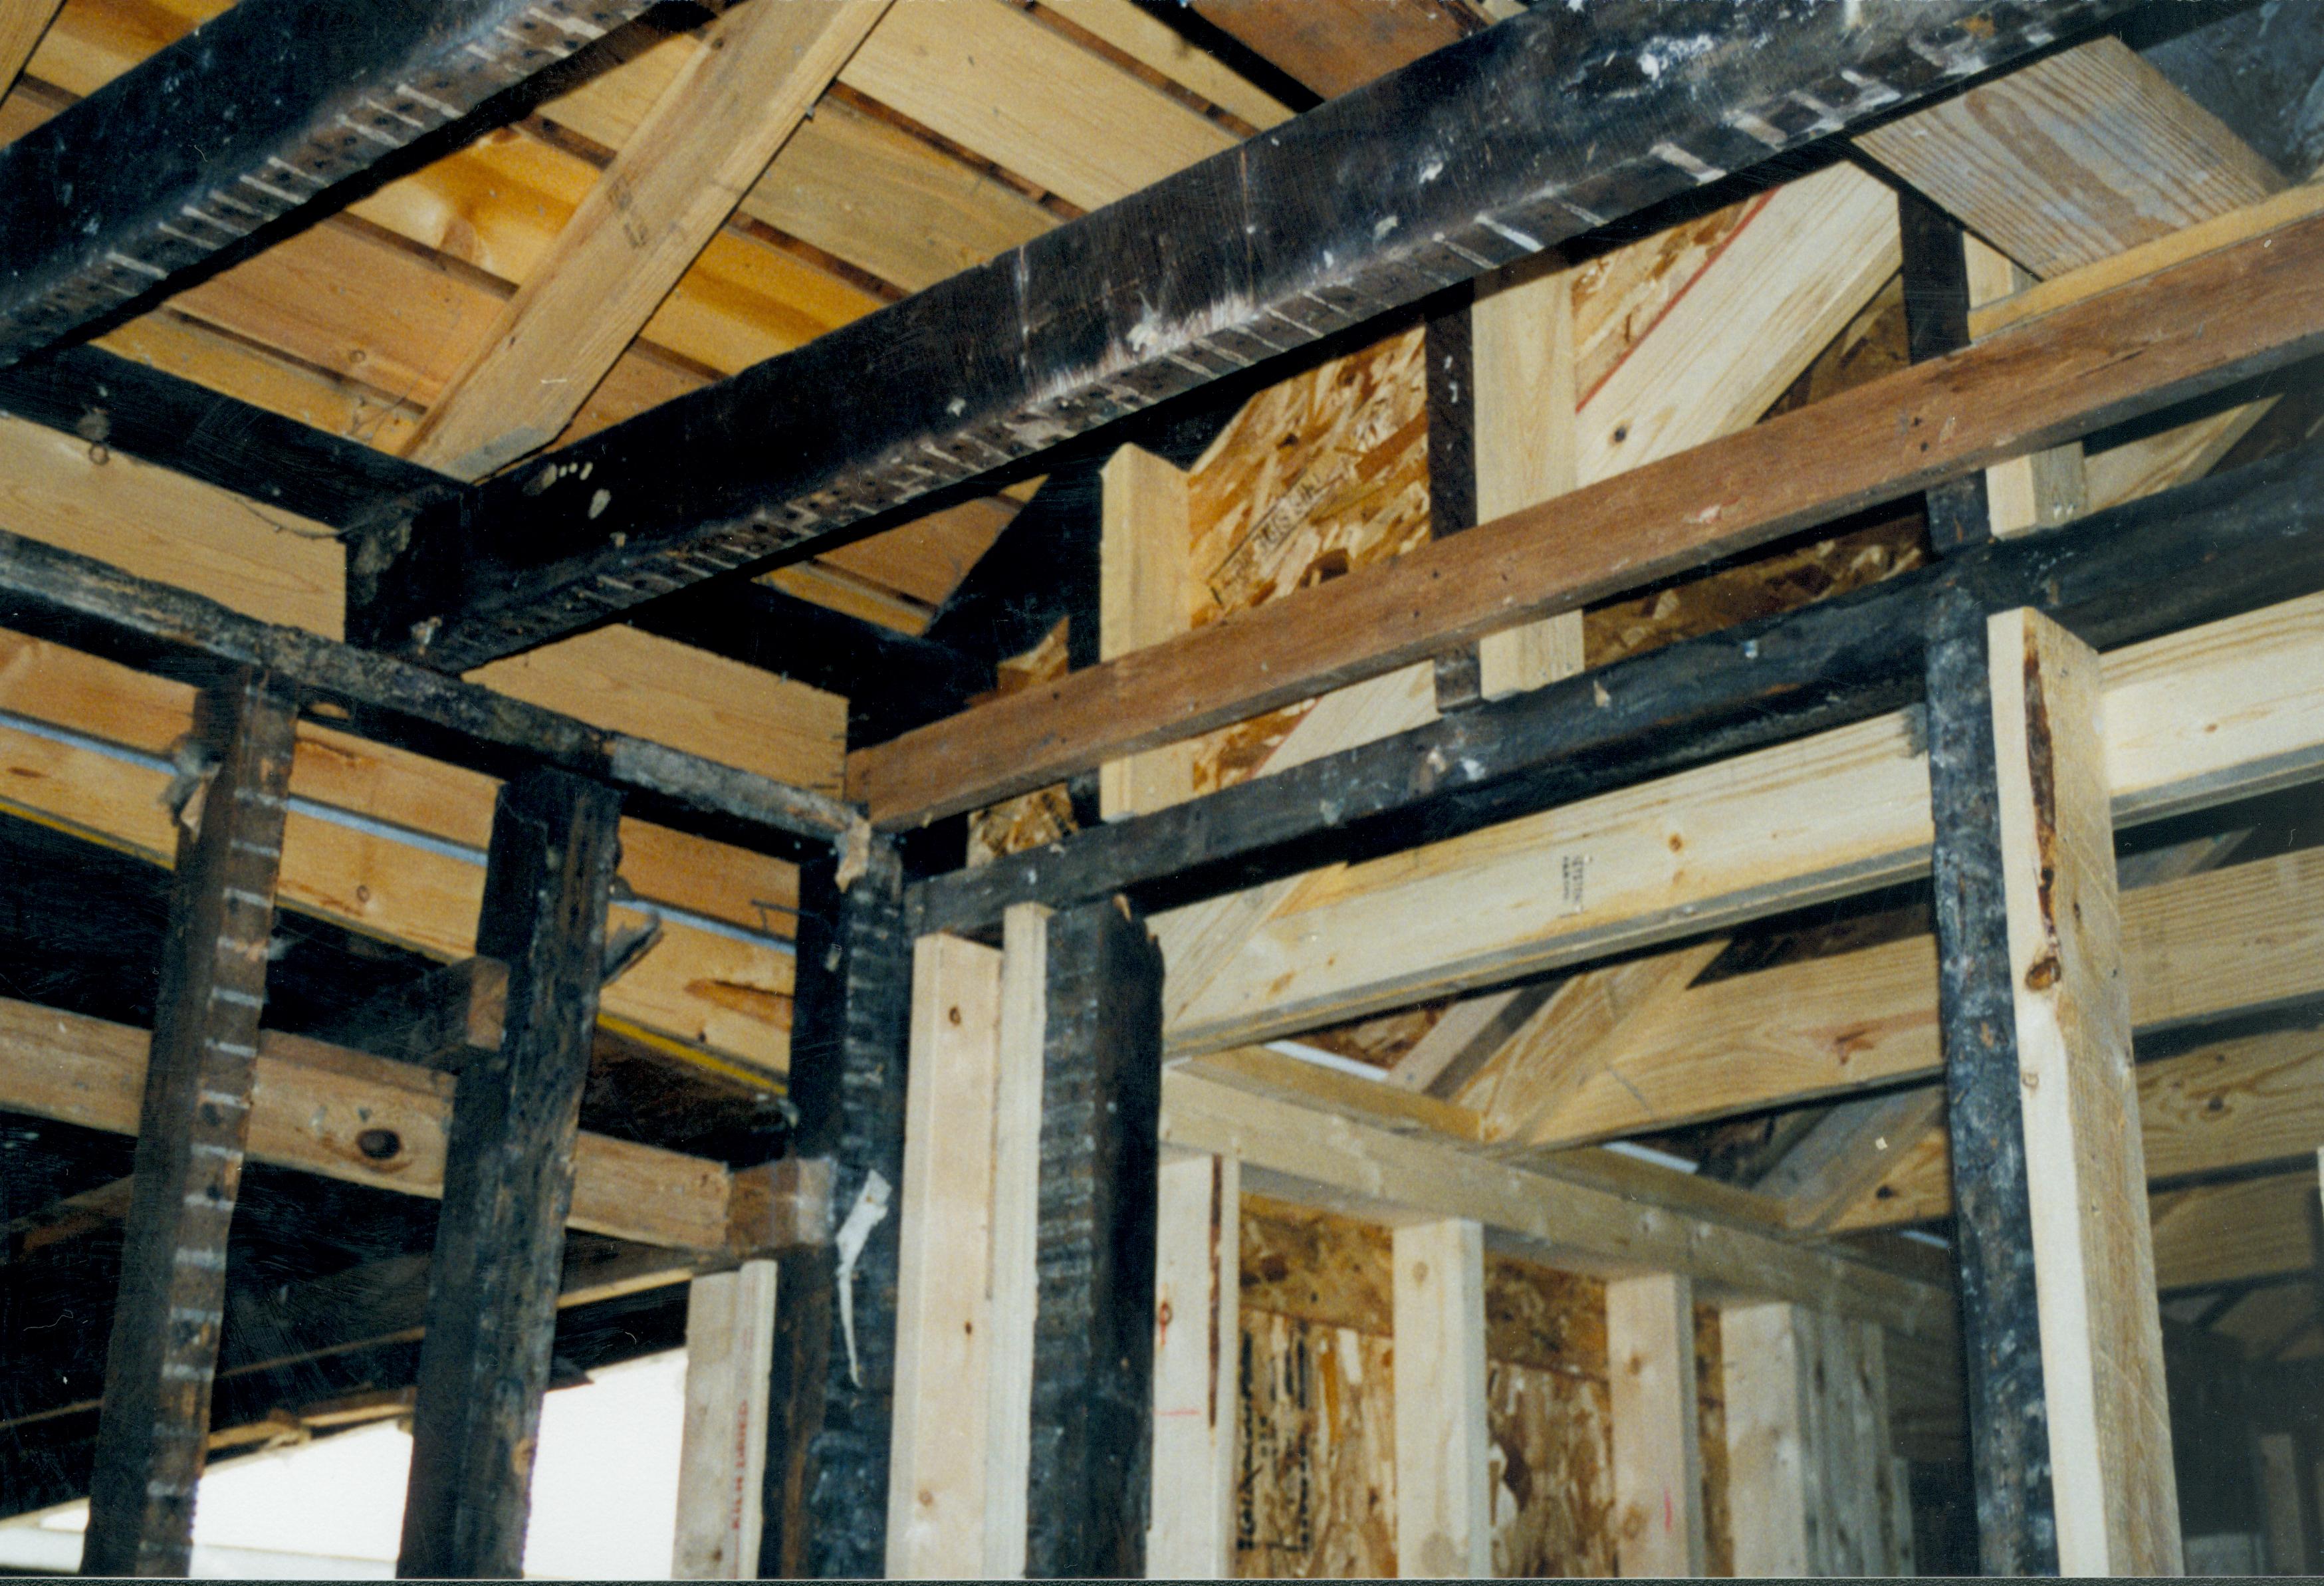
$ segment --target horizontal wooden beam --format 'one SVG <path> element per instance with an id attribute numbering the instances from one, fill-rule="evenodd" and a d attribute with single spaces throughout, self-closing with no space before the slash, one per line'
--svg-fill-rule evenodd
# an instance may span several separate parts
<path id="1" fill-rule="evenodd" d="M 1300 346 L 1952 83 L 2126 8 L 2126 1 L 1868 0 L 1861 6 L 1763 13 L 1719 5 L 1542 8 L 1494 27 L 782 356 L 624 423 L 415 520 L 377 579 L 354 593 L 351 632 L 457 671 L 748 561 L 799 549 L 841 528 L 1037 453 L 1268 357 Z"/>
<path id="2" fill-rule="evenodd" d="M 254 665 L 277 674 L 301 695 L 302 710 L 331 706 L 350 730 L 485 769 L 530 761 L 603 779 L 632 794 L 640 813 L 660 813 L 684 825 L 735 825 L 822 844 L 839 840 L 861 825 L 853 811 L 835 798 L 566 716 L 412 665 L 299 630 L 253 620 L 216 602 L 17 535 L 0 531 L 0 624 L 150 671 L 198 682 L 224 665 Z"/>
<path id="3" fill-rule="evenodd" d="M 1912 1336 L 1950 1336 L 1953 1304 L 1944 1289 L 1853 1259 L 1792 1242 L 1741 1223 L 1675 1213 L 1607 1190 L 1486 1158 L 1446 1142 L 1341 1117 L 1325 1119 L 1305 1107 L 1179 1067 L 1165 1071 L 1162 1128 L 1164 1143 L 1237 1157 L 1249 1190 L 1394 1222 L 1461 1217 L 1480 1222 L 1535 1258 L 1568 1269 L 1618 1276 L 1651 1271 L 1678 1271 L 1719 1292 L 1791 1300 L 1874 1321 Z"/>
<path id="4" fill-rule="evenodd" d="M 1708 931 L 1926 874 L 1931 834 L 1924 737 L 1916 712 L 1897 712 L 1406 852 L 1313 872 L 1225 964 L 1205 966 L 1204 984 L 1188 988 L 1168 1034 L 1173 1050 L 1190 1052 L 1262 1039 Z M 2105 657 L 2107 771 L 2117 827 L 2324 776 L 2324 699 L 2308 683 L 2324 663 L 2324 596 L 2313 595 L 2108 652 Z M 1167 953 L 1200 930 L 1202 908 L 1156 916 Z"/>
<path id="5" fill-rule="evenodd" d="M 0 150 L 0 364 L 17 359 L 173 282 L 258 230 L 421 137 L 461 119 L 484 101 L 646 10 L 647 0 L 371 0 L 335 6 L 330 27 L 318 27 L 302 0 L 255 0 L 211 19 L 82 101 Z"/>
<path id="6" fill-rule="evenodd" d="M 2292 363 L 2324 346 L 2324 217 L 2174 264 L 2017 325 L 1961 350 L 1336 579 L 852 754 L 848 787 L 882 828 L 899 828 L 1053 782 L 1095 765 L 1375 677 L 1523 622 L 1578 605 Z"/>
<path id="7" fill-rule="evenodd" d="M 988 927 L 1011 902 L 1062 905 L 1135 887 L 1167 888 L 1172 901 L 1238 888 L 1330 857 L 1389 850 L 1638 783 L 1702 762 L 1868 718 L 1919 696 L 1922 636 L 1931 602 L 1946 588 L 1969 587 L 1991 609 L 2033 604 L 2102 648 L 2140 641 L 2324 586 L 2324 447 L 2276 458 L 2105 512 L 2046 535 L 1993 544 L 1799 613 L 1715 632 L 1211 794 L 1148 816 L 1080 832 L 1052 846 L 930 880 L 916 890 L 927 930 Z"/>
<path id="8" fill-rule="evenodd" d="M 404 1194 L 440 1197 L 454 1077 L 276 1032 L 263 1032 L 260 1041 L 247 1152 L 249 1159 Z M 0 1000 L 0 1108 L 118 1134 L 136 1133 L 149 1037 L 144 1030 L 18 1001 Z M 728 1245 L 730 1174 L 719 1163 L 586 1132 L 576 1145 L 571 1227 L 664 1248 L 718 1251 Z"/>

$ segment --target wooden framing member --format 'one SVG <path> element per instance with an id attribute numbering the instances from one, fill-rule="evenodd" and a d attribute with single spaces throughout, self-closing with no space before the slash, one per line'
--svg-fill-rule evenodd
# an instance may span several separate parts
<path id="1" fill-rule="evenodd" d="M 754 1579 L 760 1547 L 768 1393 L 778 1293 L 778 1269 L 772 1259 L 752 1259 L 734 1270 L 694 1277 L 688 1294 L 685 1406 L 672 1576 L 678 1579 Z"/>
<path id="2" fill-rule="evenodd" d="M 509 964 L 508 1013 L 501 1045 L 466 1062 L 455 1096 L 414 1415 L 411 1473 L 398 1570 L 406 1576 L 514 1576 L 521 1572 L 533 1444 L 548 1378 L 563 1232 L 573 1192 L 577 1119 L 602 970 L 606 909 L 618 848 L 619 795 L 558 770 L 521 772 L 500 791 L 478 947 Z"/>
<path id="3" fill-rule="evenodd" d="M 563 431 L 686 272 L 888 8 L 888 0 L 817 0 L 741 12 L 719 22 L 601 176 L 471 356 L 431 405 L 404 452 L 410 459 L 464 479 L 477 479 L 551 442 Z"/>
<path id="4" fill-rule="evenodd" d="M 1606 1299 L 1617 1562 L 1623 1577 L 1693 1577 L 1705 1573 L 1705 1541 L 1692 1285 L 1680 1274 L 1652 1274 L 1608 1283 Z"/>
<path id="5" fill-rule="evenodd" d="M 1981 613 L 1966 602 L 1941 604 L 1929 650 L 1930 751 L 1940 987 L 1981 1544 L 1987 1570 L 2060 1567 L 2074 1574 L 2176 1570 L 2179 1561 L 2151 1231 L 2140 1210 L 2145 1178 L 2130 1057 L 2128 1000 L 2118 976 L 2119 935 L 2097 656 L 2036 613 Z"/>
<path id="6" fill-rule="evenodd" d="M 997 1121 L 1001 1059 L 1002 953 L 961 938 L 931 935 L 914 945 L 911 1046 L 905 1117 L 903 1177 L 898 1200 L 899 1258 L 894 1424 L 889 1480 L 885 1572 L 891 1578 L 972 1577 L 984 1573 L 989 1491 L 1007 1476 L 989 1466 L 993 1308 Z"/>
<path id="7" fill-rule="evenodd" d="M 0 190 L 7 194 L 0 257 L 0 360 L 8 364 L 152 291 L 388 154 L 461 118 L 482 102 L 644 11 L 644 0 L 493 0 L 484 5 L 366 5 L 346 13 L 332 29 L 314 29 L 297 0 L 272 0 L 208 22 L 0 152 Z"/>
<path id="8" fill-rule="evenodd" d="M 82 1569 L 95 1574 L 183 1574 L 190 1559 L 195 1490 L 206 1456 L 211 1388 L 224 1322 L 228 1233 L 246 1149 L 290 765 L 293 713 L 288 689 L 266 674 L 244 671 L 198 696 L 192 745 L 208 769 L 185 789 L 152 1044 L 146 1071 L 119 1286 L 109 1342 Z"/>
<path id="9" fill-rule="evenodd" d="M 1577 60 L 1633 59 L 1678 43 L 1656 13 L 1520 16 L 1170 176 L 799 349 L 576 444 L 555 481 L 491 481 L 382 541 L 383 576 L 356 595 L 350 632 L 456 671 L 552 637 L 646 597 L 834 532 L 849 523 L 1006 466 L 1187 390 L 1462 281 L 1844 125 L 2111 15 L 2125 0 L 2052 0 L 2035 9 L 1923 0 L 1870 10 L 1855 27 L 1817 11 L 1751 30 L 1748 51 L 1702 50 L 1692 22 L 1666 71 L 1609 92 L 1574 72 Z M 1155 283 L 1143 305 L 1083 290 L 1092 272 Z M 1411 150 L 1486 143 L 1494 158 L 1413 164 Z M 1045 773 L 1007 790 L 975 789 L 958 807 L 974 807 L 1060 779 Z M 918 348 L 955 348 L 948 374 L 932 374 Z M 1077 771 L 1153 743 L 1122 743 L 1091 757 Z M 1284 701 L 1322 692 L 1323 679 L 1306 678 Z M 1511 609 L 1500 627 L 1536 613 Z"/>
<path id="10" fill-rule="evenodd" d="M 1099 649 L 1102 660 L 1176 636 L 1186 630 L 1194 614 L 1194 574 L 1191 564 L 1186 475 L 1166 459 L 1135 446 L 1124 446 L 1100 470 L 1102 499 Z M 1194 743 L 1183 742 L 1099 767 L 1100 808 L 1105 820 L 1118 820 L 1179 803 L 1194 794 Z"/>
<path id="11" fill-rule="evenodd" d="M 1143 923 L 1111 899 L 1051 916 L 1047 930 L 1038 1249 L 1025 1573 L 1031 1576 L 1142 1576 L 1149 1476 L 1160 1078 L 1162 960 Z"/>
<path id="12" fill-rule="evenodd" d="M 1397 1571 L 1403 1578 L 1488 1578 L 1492 1574 L 1482 1227 L 1474 1221 L 1456 1218 L 1399 1225 L 1393 1230 L 1393 1311 L 1397 1367 L 1394 1385 Z"/>
<path id="13" fill-rule="evenodd" d="M 842 890 L 834 859 L 802 866 L 802 908 L 790 1094 L 799 1112 L 788 1160 L 826 1184 L 823 1217 L 798 1229 L 773 1251 L 783 1270 L 784 1300 L 777 1314 L 761 1556 L 754 1572 L 761 1578 L 877 1577 L 885 1565 L 899 1261 L 892 1200 L 904 1176 L 904 1111 L 909 1082 L 912 944 L 902 921 L 900 861 L 889 843 L 873 842 L 864 871 Z"/>
<path id="14" fill-rule="evenodd" d="M 1234 1577 L 1238 1426 L 1240 1163 L 1231 1156 L 1166 1150 L 1160 1164 L 1157 1201 L 1152 1486 L 1145 1563 L 1148 1578 L 1222 1580 Z"/>
<path id="15" fill-rule="evenodd" d="M 1876 1576 L 1909 1572 L 1912 1541 L 1903 1462 L 1892 1455 L 1885 1342 L 1878 1326 L 1835 1318 L 1799 1305 L 1780 1303 L 1727 1305 L 1720 1315 L 1729 1513 L 1737 1576 Z"/>
<path id="16" fill-rule="evenodd" d="M 1955 352 L 1334 581 L 851 754 L 848 784 L 881 828 L 897 828 L 1047 783 L 1125 752 L 1147 749 L 1412 664 L 1482 636 L 1934 484 L 1987 465 L 2297 361 L 2324 341 L 2324 300 L 2312 287 L 2324 251 L 2324 221 L 2305 221 L 2130 280 L 2094 275 L 2091 295 Z"/>

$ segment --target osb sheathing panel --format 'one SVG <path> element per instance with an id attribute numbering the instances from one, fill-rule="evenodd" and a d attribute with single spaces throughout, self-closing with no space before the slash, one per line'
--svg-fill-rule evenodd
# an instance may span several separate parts
<path id="1" fill-rule="evenodd" d="M 1241 1452 L 1237 1499 L 1238 1573 L 1248 1577 L 1384 1576 L 1395 1573 L 1392 1301 L 1389 1234 L 1380 1228 L 1251 1196 L 1242 1219 Z M 1489 1254 L 1486 1284 L 1489 1419 L 1494 1571 L 1502 1575 L 1607 1575 L 1615 1570 L 1604 1295 L 1601 1282 Z M 1726 1558 L 1723 1425 L 1719 1410 L 1716 1319 L 1698 1312 L 1698 1352 L 1706 1351 L 1703 1446 L 1713 1560 Z"/>

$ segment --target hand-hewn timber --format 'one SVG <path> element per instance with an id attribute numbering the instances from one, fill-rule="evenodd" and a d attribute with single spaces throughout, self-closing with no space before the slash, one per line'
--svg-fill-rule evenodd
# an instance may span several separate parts
<path id="1" fill-rule="evenodd" d="M 856 825 L 853 812 L 833 798 L 581 722 L 398 660 L 296 629 L 257 621 L 197 595 L 124 573 L 108 565 L 0 530 L 0 624 L 143 669 L 199 684 L 226 668 L 251 666 L 267 670 L 300 692 L 303 707 L 335 726 L 503 775 L 515 764 L 540 762 L 606 781 L 632 795 L 638 809 L 682 826 L 745 826 L 828 842 Z"/>
<path id="2" fill-rule="evenodd" d="M 329 27 L 317 26 L 302 0 L 262 0 L 233 6 L 0 152 L 0 364 L 11 362 L 167 285 L 382 158 L 464 117 L 483 102 L 647 9 L 647 0 L 372 0 L 334 7 Z"/>
<path id="3" fill-rule="evenodd" d="M 106 1362 L 83 1572 L 101 1575 L 184 1574 L 190 1560 L 195 1490 L 207 1452 L 211 1388 L 224 1323 L 227 1242 L 248 1135 L 292 749 L 293 714 L 287 690 L 264 674 L 247 673 L 200 696 L 193 741 L 213 767 L 183 805 L 154 1032 L 146 1074 L 120 1280 Z"/>
<path id="4" fill-rule="evenodd" d="M 1898 196 L 1908 355 L 1916 364 L 1947 355 L 1970 345 L 1969 313 L 1972 303 L 1964 248 L 1967 235 L 1959 222 L 1917 192 L 1908 189 Z M 1943 554 L 1991 538 L 1983 474 L 1972 472 L 1930 486 L 1926 498 L 1926 518 L 1932 548 Z"/>
<path id="5" fill-rule="evenodd" d="M 1986 613 L 1967 598 L 1941 601 L 1931 613 L 1927 650 L 1928 739 L 1934 841 L 1932 860 L 1939 955 L 1939 1010 L 1955 1178 L 1954 1233 L 1981 1565 L 1996 1575 L 2055 1572 L 2058 1545 L 2020 1078 Z"/>
<path id="6" fill-rule="evenodd" d="M 532 1451 L 549 1371 L 565 1227 L 573 1194 L 578 1118 L 602 973 L 606 914 L 617 853 L 620 799 L 612 790 L 553 770 L 532 770 L 503 785 L 498 802 L 478 936 L 481 952 L 509 965 L 507 1010 L 501 1043 L 465 1062 L 455 1094 L 413 1425 L 413 1451 L 398 1572 L 406 1577 L 514 1577 L 521 1573 Z"/>
<path id="7" fill-rule="evenodd" d="M 550 463 L 499 478 L 376 540 L 351 589 L 350 632 L 454 671 L 546 640 L 687 584 L 816 539 L 1458 282 L 1990 68 L 2126 7 L 2124 0 L 1988 5 L 1970 0 L 1878 0 L 1843 10 L 1804 3 L 1739 8 L 1712 3 L 1545 7 L 1486 31 L 811 344 L 581 442 Z"/>
<path id="8" fill-rule="evenodd" d="M 1977 547 L 1947 561 L 1802 612 L 1703 636 L 1125 823 L 1079 832 L 1058 844 L 931 880 L 917 889 L 919 930 L 985 929 L 1014 901 L 1065 905 L 1133 887 L 1178 902 L 1360 853 L 1387 850 L 1613 789 L 1712 759 L 1873 716 L 1920 696 L 1922 632 L 1937 598 L 1960 590 L 1983 612 L 2027 604 L 2055 616 L 2093 645 L 2109 649 L 2324 587 L 2324 449 L 2292 453 L 2108 511 L 2043 535 Z"/>
<path id="9" fill-rule="evenodd" d="M 849 788 L 882 828 L 901 826 L 1027 790 L 1102 763 L 1408 665 L 1480 637 L 1842 515 L 2295 361 L 2324 345 L 2324 219 L 2312 220 L 2159 270 L 1996 334 L 1969 347 L 1415 550 L 1410 554 L 991 703 L 850 756 Z"/>
<path id="10" fill-rule="evenodd" d="M 343 530 L 371 520 L 396 499 L 456 488 L 458 483 L 355 441 L 324 431 L 94 346 L 79 345 L 50 350 L 0 370 L 0 410 L 85 438 L 94 447 L 133 456 L 226 489 L 251 500 Z"/>
<path id="11" fill-rule="evenodd" d="M 783 1297 L 777 1313 L 759 1575 L 769 1578 L 862 1578 L 881 1575 L 885 1561 L 899 1272 L 899 1228 L 891 1200 L 902 1182 L 912 980 L 912 942 L 903 927 L 901 862 L 890 843 L 874 841 L 866 870 L 842 892 L 828 858 L 802 867 L 798 972 L 791 1056 L 790 1096 L 800 1115 L 789 1148 L 794 1157 L 831 1163 L 831 1231 L 820 1241 L 777 1250 Z"/>
<path id="12" fill-rule="evenodd" d="M 1162 956 L 1143 922 L 1111 899 L 1053 915 L 1047 929 L 1032 1411 L 1025 1573 L 1028 1578 L 1143 1576 L 1152 1415 L 1152 1360 L 1161 1083 Z"/>

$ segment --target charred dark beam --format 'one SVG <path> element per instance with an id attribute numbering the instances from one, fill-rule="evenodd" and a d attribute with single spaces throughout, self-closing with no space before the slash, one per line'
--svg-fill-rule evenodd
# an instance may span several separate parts
<path id="1" fill-rule="evenodd" d="M 1151 1386 L 1162 1035 L 1162 955 L 1143 921 L 1112 899 L 1054 914 L 1047 923 L 1035 1329 L 1025 1575 L 1028 1578 L 1143 1576 L 1152 1421 Z"/>
<path id="2" fill-rule="evenodd" d="M 1321 864 L 1409 846 L 1897 708 L 1922 696 L 1922 634 L 1935 601 L 1950 589 L 1968 592 L 1984 611 L 2029 605 L 2059 618 L 2093 646 L 2114 647 L 2324 588 L 2324 447 L 2310 447 L 2099 513 L 2046 534 L 1978 546 L 1946 561 L 1817 606 L 1692 640 L 1139 818 L 1083 831 L 1053 846 L 932 879 L 916 887 L 914 930 L 988 930 L 1012 902 L 1065 907 L 1129 890 L 1157 908 Z"/>
<path id="3" fill-rule="evenodd" d="M 309 1037 L 399 1062 L 457 1072 L 466 1050 L 497 1048 L 507 1013 L 508 966 L 490 957 L 473 957 L 432 970 L 415 980 L 388 989 L 305 1032 Z"/>
<path id="4" fill-rule="evenodd" d="M 276 507 L 341 530 L 366 523 L 406 499 L 462 487 L 457 481 L 92 346 L 52 349 L 0 371 L 0 410 L 229 490 L 263 505 Z"/>
<path id="5" fill-rule="evenodd" d="M 891 1197 L 901 1182 L 913 944 L 904 929 L 901 864 L 890 843 L 875 837 L 867 870 L 843 890 L 829 860 L 802 867 L 798 967 L 791 1052 L 790 1096 L 799 1114 L 785 1166 L 828 1185 L 829 1218 L 776 1250 L 783 1297 L 777 1308 L 758 1573 L 764 1578 L 866 1578 L 884 1573 L 899 1257 Z"/>
<path id="6" fill-rule="evenodd" d="M 195 1491 L 207 1449 L 212 1383 L 224 1323 L 227 1238 L 238 1194 L 248 1126 L 296 722 L 287 688 L 252 671 L 198 697 L 193 740 L 214 769 L 182 804 L 161 990 L 146 1078 L 99 1425 L 83 1572 L 94 1575 L 185 1574 L 189 1564 Z"/>
<path id="7" fill-rule="evenodd" d="M 146 670 L 202 685 L 234 667 L 257 667 L 280 678 L 335 726 L 504 776 L 527 763 L 545 763 L 610 783 L 635 797 L 636 811 L 683 826 L 735 833 L 744 841 L 773 832 L 824 843 L 845 834 L 855 820 L 852 809 L 835 799 L 543 710 L 418 667 L 293 628 L 268 624 L 185 591 L 128 575 L 109 565 L 0 531 L 0 623 Z"/>
<path id="8" fill-rule="evenodd" d="M 543 641 L 697 580 L 818 539 L 1533 253 L 1954 84 L 2127 8 L 2130 0 L 1869 0 L 1863 5 L 1635 3 L 1542 8 L 1452 45 L 1255 139 L 800 348 L 636 418 L 418 516 L 356 557 L 349 632 L 451 672 Z"/>
<path id="9" fill-rule="evenodd" d="M 130 304 L 166 290 L 217 254 L 416 140 L 461 119 L 484 101 L 644 11 L 649 0 L 350 0 L 333 6 L 326 27 L 302 0 L 244 0 L 0 151 L 0 365 L 13 362 Z"/>
<path id="10" fill-rule="evenodd" d="M 1913 363 L 1927 362 L 1969 346 L 1970 300 L 1963 226 L 1947 212 L 1914 189 L 1904 189 L 1898 196 L 1908 355 Z M 1929 488 L 1925 496 L 1928 530 L 1932 547 L 1941 556 L 1992 539 L 1984 474 L 1973 472 Z"/>
<path id="11" fill-rule="evenodd" d="M 443 1203 L 430 1276 L 399 1573 L 408 1577 L 515 1577 L 521 1574 L 533 1447 L 549 1368 L 582 1093 L 588 1072 L 610 891 L 618 853 L 619 798 L 611 789 L 546 769 L 505 783 L 498 798 L 478 935 L 479 952 L 509 965 L 503 1037 L 493 1050 L 474 1050 L 462 1068 L 447 1135 Z"/>

